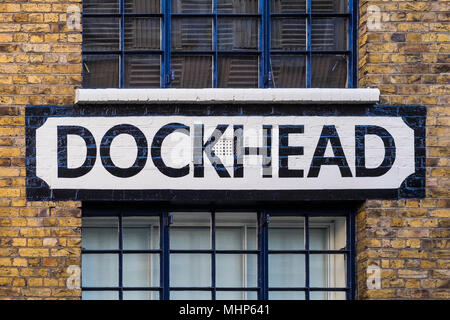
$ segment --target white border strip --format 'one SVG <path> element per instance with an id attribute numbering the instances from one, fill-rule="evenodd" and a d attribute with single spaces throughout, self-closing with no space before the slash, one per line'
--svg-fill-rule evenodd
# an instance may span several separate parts
<path id="1" fill-rule="evenodd" d="M 115 89 L 76 89 L 75 103 L 80 104 L 102 104 L 107 103 L 111 104 L 130 103 L 243 103 L 280 103 L 293 104 L 322 103 L 326 104 L 337 103 L 357 104 L 362 103 L 375 103 L 379 102 L 380 91 L 376 88 L 338 89 L 313 88 L 309 89 L 224 89 L 220 88 L 208 89 Z"/>

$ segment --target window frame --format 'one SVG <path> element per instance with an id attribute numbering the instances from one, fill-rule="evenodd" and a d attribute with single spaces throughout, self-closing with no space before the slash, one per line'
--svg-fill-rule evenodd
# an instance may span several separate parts
<path id="1" fill-rule="evenodd" d="M 123 300 L 123 291 L 159 291 L 159 300 L 170 300 L 170 291 L 210 291 L 212 300 L 216 300 L 216 291 L 257 291 L 257 300 L 269 300 L 269 291 L 298 291 L 305 292 L 305 299 L 310 300 L 310 293 L 316 291 L 327 292 L 328 298 L 337 292 L 346 292 L 346 300 L 354 300 L 356 291 L 355 228 L 355 208 L 351 206 L 336 206 L 336 208 L 308 208 L 308 205 L 289 206 L 285 208 L 279 209 L 266 206 L 262 207 L 256 206 L 251 207 L 243 206 L 207 206 L 150 204 L 137 203 L 126 205 L 114 203 L 83 203 L 83 217 L 118 217 L 119 243 L 118 249 L 108 250 L 102 250 L 82 249 L 81 254 L 119 254 L 119 276 L 118 287 L 80 287 L 84 291 L 118 291 L 119 300 Z M 198 250 L 186 249 L 170 249 L 170 234 L 169 230 L 171 222 L 170 212 L 211 212 L 211 226 L 215 224 L 214 218 L 216 212 L 257 212 L 257 250 L 215 250 L 215 228 L 211 227 L 211 248 Z M 240 254 L 257 254 L 257 287 L 215 287 L 216 274 L 215 262 L 217 253 Z M 211 285 L 207 287 L 170 287 L 170 255 L 178 253 L 202 253 L 211 255 Z M 123 250 L 123 233 L 122 218 L 130 216 L 159 216 L 160 226 L 160 248 L 145 250 Z M 133 254 L 131 253 L 152 254 L 160 254 L 160 285 L 155 287 L 123 287 L 123 254 Z M 268 260 L 270 254 L 280 253 L 305 254 L 305 287 L 281 287 L 269 288 Z M 301 250 L 268 250 L 268 223 L 271 216 L 289 216 L 304 217 L 304 227 L 305 247 Z M 322 217 L 329 217 L 333 216 L 346 218 L 346 246 L 344 250 L 313 250 L 309 248 L 309 218 Z M 310 258 L 311 254 L 344 254 L 346 263 L 346 287 L 310 287 Z"/>
<path id="2" fill-rule="evenodd" d="M 125 0 L 119 0 L 119 13 L 82 13 L 82 22 L 85 18 L 106 17 L 119 17 L 120 39 L 119 50 L 86 50 L 82 46 L 82 55 L 99 55 L 112 54 L 119 55 L 119 88 L 124 88 L 125 53 L 142 54 L 152 54 L 161 55 L 160 80 L 160 88 L 170 88 L 174 78 L 174 74 L 171 68 L 171 39 L 172 27 L 171 20 L 172 16 L 181 17 L 203 17 L 207 16 L 212 18 L 212 50 L 206 52 L 212 55 L 212 88 L 217 88 L 218 60 L 218 45 L 217 34 L 218 17 L 222 16 L 231 17 L 257 17 L 259 21 L 258 48 L 254 50 L 232 50 L 232 55 L 246 54 L 257 54 L 259 58 L 258 65 L 258 88 L 273 88 L 273 75 L 271 71 L 271 53 L 282 55 L 296 54 L 306 56 L 306 88 L 311 88 L 311 60 L 313 54 L 341 54 L 347 56 L 347 75 L 346 88 L 358 88 L 357 68 L 358 62 L 358 46 L 357 42 L 358 24 L 358 0 L 346 0 L 347 6 L 347 12 L 311 12 L 311 4 L 313 0 L 306 0 L 306 13 L 272 13 L 270 8 L 271 0 L 259 0 L 259 8 L 258 13 L 217 13 L 217 0 L 213 0 L 213 10 L 209 13 L 173 13 L 171 9 L 171 0 L 161 0 L 161 13 L 127 13 L 124 8 Z M 311 50 L 311 21 L 313 17 L 320 18 L 341 17 L 347 19 L 347 50 Z M 305 50 L 271 50 L 271 17 L 294 17 L 306 19 L 307 41 Z M 160 49 L 130 50 L 125 50 L 124 37 L 124 23 L 126 17 L 145 18 L 161 18 L 160 29 L 161 36 Z M 206 51 L 190 51 L 188 52 L 180 52 L 180 54 L 200 54 Z M 82 87 L 87 88 L 85 81 L 83 76 Z M 85 68 L 83 61 L 83 75 Z"/>

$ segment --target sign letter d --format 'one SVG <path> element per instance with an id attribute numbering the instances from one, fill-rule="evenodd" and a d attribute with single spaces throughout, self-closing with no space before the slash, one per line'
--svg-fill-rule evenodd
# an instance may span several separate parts
<path id="1" fill-rule="evenodd" d="M 94 166 L 96 159 L 96 154 L 97 152 L 95 139 L 91 132 L 86 128 L 79 126 L 57 126 L 58 149 L 58 178 L 75 178 L 80 177 L 88 173 Z M 67 135 L 78 135 L 83 139 L 86 145 L 87 152 L 86 153 L 86 158 L 83 165 L 77 168 L 68 168 L 67 151 Z"/>

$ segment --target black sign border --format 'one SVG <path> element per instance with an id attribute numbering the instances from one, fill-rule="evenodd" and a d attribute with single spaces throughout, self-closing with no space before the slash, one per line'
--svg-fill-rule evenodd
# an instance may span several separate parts
<path id="1" fill-rule="evenodd" d="M 102 105 L 90 105 L 58 106 L 36 105 L 25 106 L 26 138 L 26 197 L 28 201 L 62 201 L 66 200 L 81 201 L 89 200 L 96 201 L 187 201 L 191 202 L 208 201 L 262 201 L 266 202 L 281 201 L 290 202 L 308 200 L 358 200 L 381 199 L 425 198 L 426 138 L 426 107 L 414 105 L 378 105 L 284 104 L 159 104 Z M 46 182 L 36 176 L 35 168 L 36 164 L 35 134 L 37 129 L 50 117 L 91 117 L 94 116 L 110 117 L 127 116 L 356 116 L 401 117 L 406 124 L 414 130 L 415 140 L 415 173 L 407 177 L 399 189 L 357 189 L 337 190 L 333 189 L 315 190 L 151 190 L 109 190 L 87 189 L 50 189 Z"/>

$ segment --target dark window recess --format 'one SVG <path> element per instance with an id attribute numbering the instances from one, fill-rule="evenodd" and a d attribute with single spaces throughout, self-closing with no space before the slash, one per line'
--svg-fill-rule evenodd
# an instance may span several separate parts
<path id="1" fill-rule="evenodd" d="M 354 295 L 354 216 L 341 210 L 319 212 L 306 214 L 296 211 L 207 210 L 203 209 L 184 211 L 176 210 L 138 209 L 129 208 L 123 211 L 119 209 L 89 210 L 83 213 L 82 236 L 82 299 L 141 299 L 145 300 L 160 299 L 242 299 L 246 300 L 263 299 L 301 300 L 308 299 L 352 299 Z"/>
<path id="2" fill-rule="evenodd" d="M 115 57 L 119 74 L 119 81 L 104 81 L 104 76 L 91 74 L 94 72 L 109 72 L 104 69 L 90 69 L 85 63 L 83 71 L 83 87 L 94 87 L 164 88 L 168 87 L 205 88 L 215 87 L 234 88 L 252 88 L 355 87 L 356 25 L 355 0 L 166 0 L 83 0 L 83 55 L 88 56 L 94 55 Z"/>

